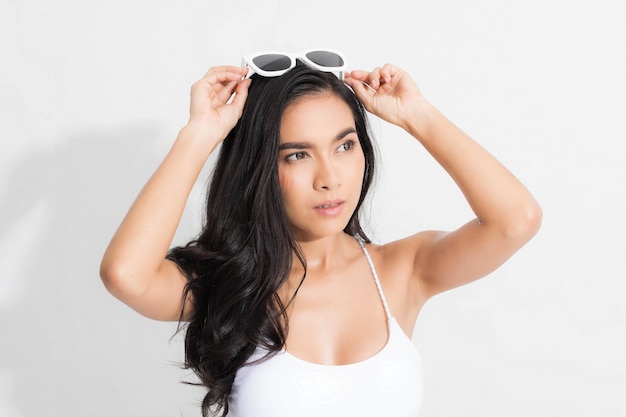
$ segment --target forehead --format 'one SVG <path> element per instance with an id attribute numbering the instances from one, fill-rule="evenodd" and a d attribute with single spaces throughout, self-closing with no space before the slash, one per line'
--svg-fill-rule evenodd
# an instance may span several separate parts
<path id="1" fill-rule="evenodd" d="M 333 93 L 321 93 L 306 97 L 293 103 L 286 107 L 281 122 L 281 143 L 289 140 L 310 141 L 333 138 L 342 130 L 356 127 L 352 111 L 345 101 Z"/>

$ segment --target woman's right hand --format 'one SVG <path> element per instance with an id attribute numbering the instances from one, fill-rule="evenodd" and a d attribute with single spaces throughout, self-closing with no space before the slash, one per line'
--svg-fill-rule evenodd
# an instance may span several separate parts
<path id="1" fill-rule="evenodd" d="M 187 126 L 192 126 L 211 136 L 212 141 L 221 142 L 235 125 L 242 114 L 244 105 L 247 98 L 248 90 L 251 80 L 249 79 L 241 80 L 247 73 L 248 69 L 244 67 L 224 66 L 210 68 L 202 79 L 193 84 L 191 91 L 190 118 Z"/>
<path id="2" fill-rule="evenodd" d="M 241 116 L 251 80 L 241 80 L 247 72 L 246 68 L 224 66 L 210 69 L 202 79 L 194 84 L 191 90 L 191 106 L 189 123 L 182 129 L 168 154 L 140 193 L 113 237 L 103 257 L 101 265 L 101 277 L 107 288 L 114 296 L 145 316 L 160 320 L 179 320 L 182 306 L 182 301 L 187 279 L 174 263 L 165 259 L 183 213 L 186 202 L 209 154 L 227 135 Z M 184 311 L 189 314 L 192 305 L 188 301 Z"/>

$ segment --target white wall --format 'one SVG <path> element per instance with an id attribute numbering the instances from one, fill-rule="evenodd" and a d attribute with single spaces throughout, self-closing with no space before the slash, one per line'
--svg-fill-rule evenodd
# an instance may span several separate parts
<path id="1" fill-rule="evenodd" d="M 315 2 L 267 1 L 80 1 L 2 1 L 0 8 L 0 365 L 0 415 L 12 417 L 49 416 L 197 416 L 201 390 L 178 383 L 189 374 L 175 366 L 182 358 L 181 336 L 169 341 L 176 325 L 145 320 L 110 296 L 98 280 L 99 260 L 108 240 L 138 191 L 164 154 L 187 116 L 189 86 L 213 64 L 239 64 L 241 54 L 269 48 L 295 50 L 310 46 L 333 46 L 346 52 L 352 68 L 366 69 L 391 61 L 412 73 L 432 102 L 500 159 L 532 190 L 544 208 L 544 225 L 538 236 L 508 263 L 484 280 L 434 298 L 419 317 L 414 339 L 425 359 L 427 387 L 423 416 L 625 416 L 626 368 L 625 224 L 626 198 L 626 129 L 624 125 L 626 86 L 626 3 L 620 0 L 574 1 L 368 1 L 319 0 Z M 383 165 L 372 209 L 373 235 L 380 243 L 425 228 L 454 229 L 471 215 L 459 192 L 416 142 L 397 129 L 375 121 Z M 192 197 L 177 240 L 183 242 L 196 231 L 201 198 L 201 185 Z"/>

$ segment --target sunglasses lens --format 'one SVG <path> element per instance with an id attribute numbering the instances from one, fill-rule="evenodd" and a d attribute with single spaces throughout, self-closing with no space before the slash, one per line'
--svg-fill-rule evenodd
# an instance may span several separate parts
<path id="1" fill-rule="evenodd" d="M 311 51 L 306 54 L 307 58 L 314 63 L 320 66 L 331 68 L 343 67 L 344 61 L 342 57 L 335 53 L 327 51 Z"/>
<path id="2" fill-rule="evenodd" d="M 291 65 L 291 59 L 287 56 L 279 54 L 266 54 L 255 57 L 252 61 L 255 65 L 260 69 L 264 71 L 279 71 L 288 69 Z"/>

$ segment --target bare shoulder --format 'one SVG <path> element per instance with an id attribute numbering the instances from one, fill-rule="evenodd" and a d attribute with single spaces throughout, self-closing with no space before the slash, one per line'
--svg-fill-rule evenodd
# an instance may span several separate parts
<path id="1" fill-rule="evenodd" d="M 381 245 L 379 245 L 379 250 L 381 250 L 385 259 L 392 262 L 407 262 L 412 264 L 414 259 L 424 247 L 428 246 L 433 241 L 442 235 L 445 232 L 430 230 L 419 232 L 410 236 Z"/>
<path id="2" fill-rule="evenodd" d="M 414 260 L 421 249 L 438 236 L 441 232 L 425 231 L 401 239 L 382 244 L 368 244 L 367 247 L 378 270 L 380 270 L 381 280 L 387 281 L 392 280 L 397 285 L 410 285 L 415 273 L 414 268 Z"/>
<path id="3" fill-rule="evenodd" d="M 426 293 L 420 288 L 419 280 L 415 279 L 415 259 L 419 251 L 439 236 L 442 232 L 432 231 L 423 231 L 405 238 L 382 244 L 368 244 L 367 248 L 373 260 L 392 314 L 399 322 L 407 334 L 411 333 L 418 314 L 427 299 Z"/>

